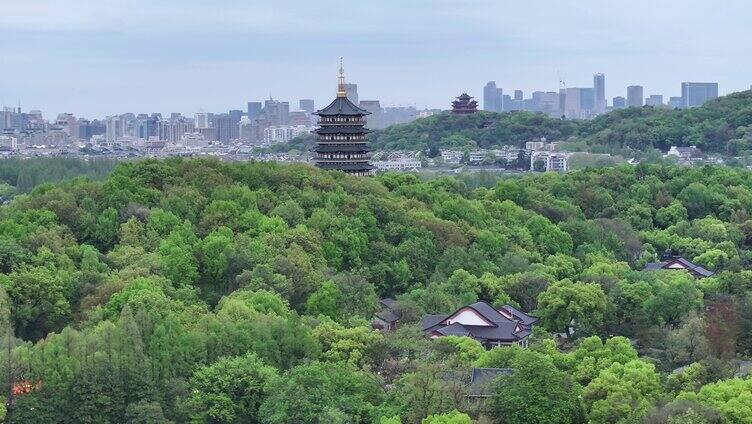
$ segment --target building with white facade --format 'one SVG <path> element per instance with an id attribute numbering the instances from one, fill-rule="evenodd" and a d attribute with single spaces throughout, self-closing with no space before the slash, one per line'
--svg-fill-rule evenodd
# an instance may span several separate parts
<path id="1" fill-rule="evenodd" d="M 276 143 L 286 142 L 296 137 L 310 132 L 314 129 L 312 127 L 301 125 L 296 126 L 276 126 L 264 128 L 263 141 L 271 144 Z"/>
<path id="2" fill-rule="evenodd" d="M 530 170 L 537 170 L 535 164 L 543 162 L 545 171 L 551 171 L 564 172 L 568 170 L 568 161 L 569 153 L 565 152 L 554 152 L 543 150 L 539 150 L 531 152 L 530 161 Z"/>
<path id="3" fill-rule="evenodd" d="M 381 161 L 372 161 L 371 163 L 377 170 L 381 170 L 388 171 L 386 170 L 399 171 L 408 171 L 417 170 L 422 168 L 422 162 L 414 158 L 400 158 L 398 159 L 387 160 Z"/>

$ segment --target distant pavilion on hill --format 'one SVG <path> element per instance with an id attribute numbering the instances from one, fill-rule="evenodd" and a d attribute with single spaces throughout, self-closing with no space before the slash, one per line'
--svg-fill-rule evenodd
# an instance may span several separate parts
<path id="1" fill-rule="evenodd" d="M 457 99 L 452 102 L 452 114 L 472 114 L 477 112 L 478 102 L 466 93 L 463 93 L 459 96 L 455 98 Z"/>

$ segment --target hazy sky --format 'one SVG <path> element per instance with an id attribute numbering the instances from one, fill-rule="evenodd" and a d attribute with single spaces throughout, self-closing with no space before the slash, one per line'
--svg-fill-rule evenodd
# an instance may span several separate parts
<path id="1" fill-rule="evenodd" d="M 348 80 L 359 84 L 360 99 L 380 99 L 383 105 L 396 104 L 447 108 L 451 98 L 466 90 L 480 99 L 485 81 L 494 80 L 506 91 L 557 90 L 557 71 L 565 76 L 568 87 L 591 86 L 593 72 L 605 72 L 607 98 L 625 94 L 627 84 L 642 84 L 647 94 L 679 95 L 680 81 L 719 81 L 721 94 L 746 89 L 752 84 L 752 3 L 748 0 L 620 0 L 518 1 L 492 0 L 268 1 L 195 0 L 0 0 L 0 102 L 14 106 L 20 98 L 23 109 L 42 109 L 48 118 L 65 111 L 92 118 L 123 112 L 168 112 L 223 111 L 244 106 L 247 101 L 272 96 L 296 104 L 299 98 L 313 97 L 319 107 L 334 96 L 339 55 L 344 57 Z"/>

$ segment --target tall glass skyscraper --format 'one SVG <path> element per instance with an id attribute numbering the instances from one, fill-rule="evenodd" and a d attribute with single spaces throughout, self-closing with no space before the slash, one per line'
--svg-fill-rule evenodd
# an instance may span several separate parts
<path id="1" fill-rule="evenodd" d="M 700 106 L 706 102 L 706 101 L 714 99 L 718 97 L 718 83 L 682 82 L 681 86 L 683 103 L 683 107 L 687 108 L 692 107 Z"/>
<path id="2" fill-rule="evenodd" d="M 596 73 L 593 77 L 594 82 L 593 83 L 595 97 L 594 106 L 594 112 L 597 114 L 601 114 L 605 112 L 607 104 L 606 100 L 605 91 L 605 75 L 602 73 Z"/>

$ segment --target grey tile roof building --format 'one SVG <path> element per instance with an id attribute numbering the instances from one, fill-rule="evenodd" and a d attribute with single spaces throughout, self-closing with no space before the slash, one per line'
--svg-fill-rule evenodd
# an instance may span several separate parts
<path id="1" fill-rule="evenodd" d="M 486 302 L 480 301 L 469 305 L 465 306 L 450 314 L 434 314 L 424 316 L 421 322 L 421 329 L 428 336 L 432 338 L 451 335 L 472 337 L 488 348 L 495 346 L 517 344 L 526 345 L 525 339 L 531 332 L 532 326 L 538 319 L 524 313 L 509 305 L 496 309 Z"/>

